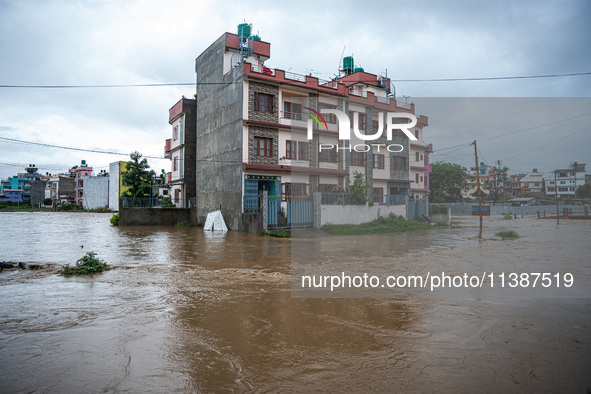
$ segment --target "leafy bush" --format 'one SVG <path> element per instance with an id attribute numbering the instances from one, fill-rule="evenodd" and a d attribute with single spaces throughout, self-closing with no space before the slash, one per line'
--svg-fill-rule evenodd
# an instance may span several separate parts
<path id="1" fill-rule="evenodd" d="M 506 220 L 510 220 L 514 217 L 513 216 L 511 213 L 507 213 L 503 215 L 503 219 Z"/>
<path id="2" fill-rule="evenodd" d="M 517 233 L 513 230 L 506 230 L 495 234 L 495 235 L 500 237 L 504 240 L 509 239 L 515 239 L 519 238 L 519 234 Z"/>
<path id="3" fill-rule="evenodd" d="M 99 213 L 104 213 L 111 212 L 110 208 L 106 207 L 97 207 L 99 208 L 95 208 L 91 210 L 90 211 L 90 212 Z"/>
<path id="4" fill-rule="evenodd" d="M 76 261 L 76 267 L 70 267 L 69 265 L 63 266 L 59 273 L 64 276 L 79 275 L 88 275 L 100 272 L 107 268 L 107 264 L 96 257 L 96 252 L 88 252 L 85 256 Z"/>
<path id="5" fill-rule="evenodd" d="M 116 214 L 111 217 L 110 222 L 112 225 L 117 226 L 119 225 L 119 214 Z"/>
<path id="6" fill-rule="evenodd" d="M 73 203 L 69 203 L 67 204 L 63 204 L 58 207 L 58 210 L 61 211 L 76 211 L 78 207 L 77 206 L 77 205 Z"/>
<path id="7" fill-rule="evenodd" d="M 448 212 L 448 207 L 442 204 L 438 204 L 440 205 L 430 205 L 429 208 L 429 213 L 432 214 L 447 214 Z"/>
<path id="8" fill-rule="evenodd" d="M 52 205 L 52 199 L 50 198 L 45 198 L 42 200 L 42 204 L 45 205 Z"/>

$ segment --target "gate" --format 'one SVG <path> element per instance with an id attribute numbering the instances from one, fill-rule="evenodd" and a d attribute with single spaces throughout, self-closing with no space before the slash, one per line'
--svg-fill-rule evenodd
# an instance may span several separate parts
<path id="1" fill-rule="evenodd" d="M 313 227 L 314 217 L 314 205 L 312 196 L 269 196 L 267 200 L 267 224 L 269 229 L 284 228 L 309 227 Z M 281 203 L 283 198 L 286 208 L 285 212 L 286 218 L 282 220 L 278 217 L 281 210 Z"/>
<path id="2" fill-rule="evenodd" d="M 420 200 L 408 199 L 407 219 L 412 220 L 420 220 L 422 217 L 422 215 L 426 215 L 426 200 Z"/>

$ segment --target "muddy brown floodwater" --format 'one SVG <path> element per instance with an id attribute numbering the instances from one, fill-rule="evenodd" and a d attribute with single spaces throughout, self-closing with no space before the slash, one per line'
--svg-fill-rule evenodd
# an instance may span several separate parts
<path id="1" fill-rule="evenodd" d="M 578 291 L 516 297 L 501 292 L 452 297 L 344 298 L 292 298 L 291 278 L 292 241 L 236 232 L 208 233 L 193 227 L 111 227 L 108 215 L 65 213 L 0 213 L 3 232 L 0 250 L 0 259 L 42 264 L 51 267 L 38 271 L 6 270 L 0 274 L 0 392 L 82 393 L 87 392 L 371 392 L 584 392 L 591 384 L 591 304 L 589 287 L 579 287 Z M 310 260 L 339 259 L 371 269 L 386 264 L 406 274 L 424 274 L 425 270 L 453 272 L 479 271 L 534 272 L 555 269 L 572 272 L 577 284 L 589 282 L 591 269 L 590 248 L 591 221 L 566 221 L 558 227 L 551 221 L 528 219 L 508 221 L 485 218 L 485 239 L 502 228 L 515 230 L 523 236 L 515 241 L 478 241 L 470 238 L 477 234 L 477 221 L 465 217 L 457 228 L 370 237 L 314 237 L 297 239 L 310 247 L 298 250 L 298 257 Z M 91 277 L 63 277 L 50 273 L 60 265 L 73 263 L 90 250 L 116 268 Z"/>

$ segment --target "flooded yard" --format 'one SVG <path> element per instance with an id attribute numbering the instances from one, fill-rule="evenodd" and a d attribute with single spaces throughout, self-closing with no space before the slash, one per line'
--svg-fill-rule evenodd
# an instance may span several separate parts
<path id="1" fill-rule="evenodd" d="M 0 259 L 51 266 L 41 271 L 6 270 L 0 274 L 0 360 L 0 392 L 306 392 L 310 391 L 385 392 L 584 392 L 591 384 L 591 302 L 589 244 L 591 221 L 566 221 L 557 227 L 555 222 L 532 219 L 506 221 L 486 217 L 484 238 L 492 238 L 499 229 L 515 229 L 522 237 L 513 241 L 479 241 L 472 238 L 478 234 L 477 220 L 463 217 L 456 228 L 371 236 L 300 237 L 289 240 L 235 232 L 211 233 L 195 227 L 110 227 L 108 214 L 64 213 L 0 213 L 4 229 Z M 315 263 L 314 270 L 328 274 L 335 261 L 347 272 L 395 272 L 406 275 L 430 272 L 508 272 L 569 271 L 574 277 L 577 292 L 559 291 L 545 294 L 500 292 L 468 293 L 449 292 L 432 295 L 401 293 L 384 297 L 345 294 L 296 298 L 292 291 L 292 264 L 295 260 Z M 115 268 L 90 277 L 61 277 L 50 272 L 63 264 L 72 264 L 90 250 Z"/>

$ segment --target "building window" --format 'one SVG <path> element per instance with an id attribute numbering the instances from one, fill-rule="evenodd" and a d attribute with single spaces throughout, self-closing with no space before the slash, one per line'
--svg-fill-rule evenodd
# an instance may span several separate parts
<path id="1" fill-rule="evenodd" d="M 560 184 L 563 185 L 567 182 L 564 181 L 560 181 Z"/>
<path id="2" fill-rule="evenodd" d="M 417 174 L 419 173 L 415 174 L 415 183 L 419 183 L 419 174 Z"/>
<path id="3" fill-rule="evenodd" d="M 175 203 L 179 203 L 180 199 L 180 189 L 175 189 L 174 196 L 174 201 Z"/>
<path id="4" fill-rule="evenodd" d="M 319 153 L 319 161 L 322 162 L 327 162 L 336 163 L 337 161 L 337 156 L 336 147 L 333 146 L 332 148 L 328 149 L 322 149 Z"/>
<path id="5" fill-rule="evenodd" d="M 419 156 L 420 156 L 419 152 L 416 152 L 415 155 L 415 161 L 419 162 Z"/>
<path id="6" fill-rule="evenodd" d="M 372 201 L 375 203 L 383 203 L 383 188 L 372 188 Z"/>
<path id="7" fill-rule="evenodd" d="M 351 165 L 354 166 L 365 166 L 366 164 L 366 154 L 367 153 L 363 152 L 352 151 L 351 154 Z"/>
<path id="8" fill-rule="evenodd" d="M 308 151 L 308 142 L 300 142 L 298 143 L 299 147 L 298 146 L 299 149 L 298 151 L 299 155 L 299 160 L 309 160 Z"/>
<path id="9" fill-rule="evenodd" d="M 285 196 L 301 196 L 306 195 L 307 184 L 303 183 L 283 183 L 282 186 L 282 194 Z"/>
<path id="10" fill-rule="evenodd" d="M 400 170 L 407 171 L 408 169 L 408 158 L 406 157 L 397 156 L 393 156 L 392 169 L 395 170 Z"/>
<path id="11" fill-rule="evenodd" d="M 272 138 L 254 137 L 254 143 L 253 156 L 269 157 L 273 156 L 272 155 Z"/>
<path id="12" fill-rule="evenodd" d="M 423 182 L 424 179 L 423 176 L 420 176 L 420 182 Z"/>
<path id="13" fill-rule="evenodd" d="M 423 162 L 423 154 L 421 154 L 420 157 L 420 162 Z"/>
<path id="14" fill-rule="evenodd" d="M 417 139 L 418 141 L 419 139 L 419 131 L 417 130 L 414 131 L 415 136 Z"/>
<path id="15" fill-rule="evenodd" d="M 177 124 L 173 129 L 173 140 L 176 141 L 178 140 L 179 136 L 179 127 Z"/>
<path id="16" fill-rule="evenodd" d="M 558 190 L 560 192 L 567 192 L 568 190 L 568 188 L 566 187 L 559 187 Z"/>
<path id="17" fill-rule="evenodd" d="M 375 154 L 374 157 L 373 168 L 376 169 L 384 169 L 385 167 L 385 156 L 381 154 Z"/>
<path id="18" fill-rule="evenodd" d="M 286 143 L 286 159 L 295 160 L 297 157 L 296 146 L 297 148 L 297 141 L 287 140 Z"/>
<path id="19" fill-rule="evenodd" d="M 255 92 L 254 95 L 255 107 L 255 111 L 267 113 L 275 113 L 274 102 L 274 96 L 266 94 Z"/>
<path id="20" fill-rule="evenodd" d="M 322 114 L 327 123 L 335 124 L 337 123 L 337 119 L 335 114 Z M 333 105 L 323 103 L 319 103 L 318 106 L 318 111 L 322 113 L 321 110 L 326 109 L 336 109 L 337 107 Z"/>
<path id="21" fill-rule="evenodd" d="M 176 157 L 173 157 L 173 171 L 178 171 L 178 156 L 174 156 Z"/>
<path id="22" fill-rule="evenodd" d="M 367 118 L 366 114 L 362 113 L 358 113 L 358 122 L 359 130 L 365 130 L 367 126 Z M 351 111 L 349 117 L 350 115 L 350 120 L 351 128 L 355 127 L 354 126 L 354 113 L 355 112 Z"/>
<path id="23" fill-rule="evenodd" d="M 550 192 L 554 192 L 554 188 L 547 188 L 547 191 Z"/>
<path id="24" fill-rule="evenodd" d="M 300 120 L 302 119 L 301 108 L 301 104 L 294 103 L 285 101 L 287 102 L 284 102 L 284 116 L 282 116 L 286 119 Z"/>

